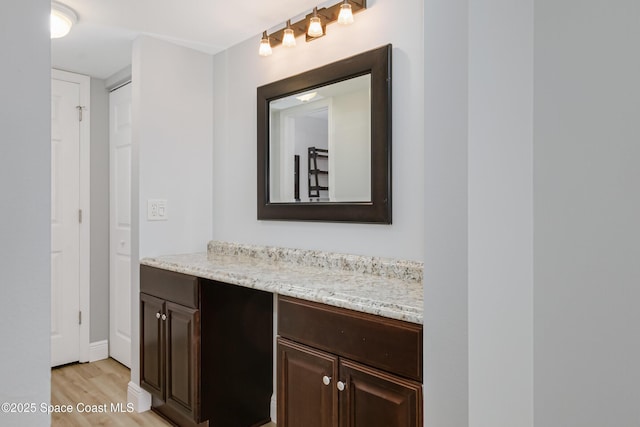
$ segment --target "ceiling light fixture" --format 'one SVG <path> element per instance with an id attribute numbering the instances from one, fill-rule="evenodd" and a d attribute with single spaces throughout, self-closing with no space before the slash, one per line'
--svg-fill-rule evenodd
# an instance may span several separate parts
<path id="1" fill-rule="evenodd" d="M 259 51 L 259 55 L 262 56 L 270 56 L 272 53 L 272 49 L 270 43 L 269 38 L 266 31 L 264 31 L 263 34 L 260 44 Z"/>
<path id="2" fill-rule="evenodd" d="M 282 42 L 282 44 L 286 47 L 295 47 L 296 43 L 294 31 L 292 27 L 291 26 L 291 22 L 289 19 L 287 22 L 287 26 L 284 30 L 284 36 Z"/>
<path id="3" fill-rule="evenodd" d="M 353 14 L 366 9 L 366 0 L 340 0 L 339 2 L 330 6 L 319 8 L 315 7 L 312 12 L 292 24 L 290 19 L 278 30 L 268 35 L 264 31 L 261 39 L 259 53 L 262 57 L 271 55 L 273 47 L 282 44 L 287 47 L 294 47 L 296 44 L 296 38 L 305 34 L 307 42 L 318 39 L 326 34 L 326 25 L 337 21 L 341 24 L 349 24 L 353 22 Z"/>
<path id="4" fill-rule="evenodd" d="M 310 92 L 312 93 L 308 93 L 298 96 L 295 98 L 302 102 L 307 102 L 316 97 L 317 96 L 317 92 Z"/>
<path id="5" fill-rule="evenodd" d="M 64 37 L 70 32 L 71 28 L 78 20 L 76 13 L 70 8 L 58 2 L 51 2 L 50 29 L 51 39 Z"/>
<path id="6" fill-rule="evenodd" d="M 346 25 L 353 24 L 354 20 L 352 12 L 352 8 L 348 0 L 344 0 L 344 3 L 340 7 L 340 12 L 338 18 L 338 24 Z"/>
<path id="7" fill-rule="evenodd" d="M 313 15 L 310 19 L 307 34 L 311 37 L 319 37 L 325 35 L 322 27 L 321 20 L 317 15 L 317 7 L 314 6 Z"/>

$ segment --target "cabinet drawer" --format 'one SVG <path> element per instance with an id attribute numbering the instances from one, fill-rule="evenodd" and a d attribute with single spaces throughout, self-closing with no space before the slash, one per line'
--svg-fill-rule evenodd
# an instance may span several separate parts
<path id="1" fill-rule="evenodd" d="M 178 304 L 193 308 L 199 308 L 199 295 L 198 278 L 193 276 L 183 274 L 157 268 L 144 265 L 140 265 L 140 291 Z"/>
<path id="2" fill-rule="evenodd" d="M 278 332 L 280 336 L 366 364 L 402 376 L 422 381 L 422 325 L 415 324 L 345 309 L 283 296 L 278 297 Z"/>

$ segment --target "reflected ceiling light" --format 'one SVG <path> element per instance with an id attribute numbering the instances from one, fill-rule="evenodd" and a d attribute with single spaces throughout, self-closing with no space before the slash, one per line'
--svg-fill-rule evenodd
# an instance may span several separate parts
<path id="1" fill-rule="evenodd" d="M 308 93 L 298 96 L 295 98 L 303 102 L 307 102 L 316 97 L 317 96 L 317 92 L 310 92 L 312 93 Z"/>
<path id="2" fill-rule="evenodd" d="M 320 19 L 317 15 L 317 7 L 314 7 L 313 16 L 310 18 L 308 30 L 307 34 L 311 37 L 319 37 L 324 35 Z"/>
<path id="3" fill-rule="evenodd" d="M 347 25 L 352 24 L 354 21 L 351 4 L 349 4 L 348 0 L 344 0 L 344 3 L 340 7 L 340 12 L 338 18 L 338 24 Z"/>
<path id="4" fill-rule="evenodd" d="M 262 56 L 270 56 L 272 53 L 272 49 L 269 40 L 269 38 L 266 31 L 264 31 L 263 34 L 260 44 L 259 51 L 259 55 Z"/>
<path id="5" fill-rule="evenodd" d="M 51 39 L 65 37 L 69 32 L 71 28 L 78 20 L 76 13 L 68 7 L 58 2 L 51 2 L 51 8 L 50 23 Z"/>

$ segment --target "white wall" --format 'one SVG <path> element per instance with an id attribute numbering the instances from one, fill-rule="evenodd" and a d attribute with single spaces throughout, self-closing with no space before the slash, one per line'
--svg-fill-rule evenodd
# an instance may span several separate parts
<path id="1" fill-rule="evenodd" d="M 204 250 L 211 234 L 211 201 L 212 89 L 211 56 L 148 37 L 141 37 L 135 41 L 133 70 L 134 136 L 138 151 L 139 197 L 139 217 L 140 257 L 171 253 L 179 253 Z M 168 221 L 146 221 L 147 199 L 168 199 Z"/>
<path id="2" fill-rule="evenodd" d="M 468 219 L 468 181 L 467 161 L 468 143 L 468 0 L 425 0 L 424 19 L 425 67 L 424 165 L 425 171 L 425 225 L 424 342 L 424 420 L 426 426 L 449 427 L 469 426 L 468 295 L 468 241 L 467 237 Z"/>
<path id="3" fill-rule="evenodd" d="M 499 0 L 469 2 L 468 195 L 468 231 L 469 277 L 468 281 L 469 331 L 469 425 L 475 427 L 516 426 L 533 426 L 533 134 L 533 0 L 514 2 Z"/>
<path id="4" fill-rule="evenodd" d="M 5 2 L 0 20 L 0 50 L 3 60 L 0 88 L 3 98 L 0 104 L 0 127 L 2 134 L 0 147 L 0 331 L 0 402 L 25 402 L 48 403 L 50 399 L 50 203 L 51 180 L 50 137 L 51 115 L 49 12 L 51 2 L 43 0 L 33 0 L 28 2 Z M 20 414 L 9 415 L 0 411 L 0 425 L 5 426 L 49 426 L 50 418 L 46 413 Z"/>
<path id="5" fill-rule="evenodd" d="M 334 193 L 331 200 L 342 201 L 371 201 L 371 195 L 371 137 L 371 115 L 370 110 L 363 110 L 360 106 L 368 106 L 371 98 L 369 88 L 364 89 L 332 98 L 332 129 L 334 137 L 332 146 L 329 152 L 330 161 L 329 165 L 330 193 Z"/>
<path id="6" fill-rule="evenodd" d="M 640 331 L 640 312 L 637 308 L 640 277 L 639 251 L 640 173 L 636 160 L 640 157 L 640 108 L 639 3 L 631 0 L 609 2 L 565 0 L 511 3 L 486 0 L 476 2 L 428 0 L 425 4 L 426 193 L 425 308 L 425 424 L 441 426 L 638 426 Z"/>
<path id="7" fill-rule="evenodd" d="M 538 427 L 582 426 L 587 427 L 640 425 L 640 249 L 640 81 L 640 3 L 636 0 L 537 0 L 535 4 L 535 194 L 535 420 Z"/>
<path id="8" fill-rule="evenodd" d="M 139 301 L 139 270 L 136 260 L 149 256 L 174 253 L 203 252 L 211 235 L 212 195 L 212 57 L 208 55 L 152 38 L 144 36 L 134 40 L 132 71 L 132 258 L 132 301 Z M 139 306 L 132 303 L 132 381 L 139 384 Z M 147 220 L 147 199 L 168 199 L 168 220 L 151 222 Z"/>
<path id="9" fill-rule="evenodd" d="M 284 118 L 287 120 L 292 120 L 295 129 L 294 146 L 294 154 L 299 156 L 300 162 L 300 170 L 299 187 L 301 200 L 305 201 L 309 201 L 309 168 L 308 163 L 309 159 L 308 150 L 309 147 L 314 147 L 322 149 L 329 149 L 328 142 L 329 137 L 328 126 L 328 117 L 326 113 L 323 118 L 306 117 L 304 116 Z M 294 188 L 295 184 L 292 173 L 287 175 L 290 179 L 286 187 L 290 190 L 281 201 L 290 201 L 294 199 Z M 317 162 L 319 169 L 327 170 L 327 160 L 318 159 Z M 327 176 L 319 176 L 319 182 L 321 186 L 327 184 Z M 327 197 L 328 192 L 324 191 L 320 193 L 322 197 Z M 311 185 L 315 184 L 313 177 Z"/>
<path id="10" fill-rule="evenodd" d="M 327 26 L 327 36 L 309 43 L 299 37 L 296 49 L 274 48 L 272 57 L 258 57 L 259 35 L 214 56 L 214 111 L 213 198 L 215 206 L 212 219 L 214 239 L 238 242 L 324 250 L 422 260 L 424 252 L 423 232 L 424 228 L 423 156 L 424 150 L 423 104 L 424 66 L 423 58 L 422 17 L 423 2 L 419 0 L 406 0 L 401 8 L 393 0 L 379 0 L 371 3 L 369 9 L 355 15 L 355 24 L 344 28 L 334 24 Z M 256 132 L 256 87 L 383 45 L 393 43 L 393 190 L 393 225 L 379 225 L 257 221 Z"/>
<path id="11" fill-rule="evenodd" d="M 452 426 L 533 426 L 533 420 L 533 164 L 533 2 L 507 2 L 494 0 L 448 2 L 426 1 L 425 12 L 426 192 L 425 321 L 425 425 Z"/>

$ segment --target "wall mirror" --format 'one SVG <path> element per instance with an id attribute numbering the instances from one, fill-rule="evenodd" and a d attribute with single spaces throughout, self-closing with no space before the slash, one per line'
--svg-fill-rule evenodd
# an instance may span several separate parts
<path id="1" fill-rule="evenodd" d="M 279 220 L 340 221 L 390 224 L 391 218 L 391 45 L 387 45 L 301 74 L 259 87 L 257 91 L 258 129 L 258 219 Z"/>

